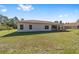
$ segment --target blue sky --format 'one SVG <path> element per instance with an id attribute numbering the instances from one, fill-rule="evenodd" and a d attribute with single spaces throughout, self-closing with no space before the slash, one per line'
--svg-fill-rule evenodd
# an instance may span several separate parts
<path id="1" fill-rule="evenodd" d="M 47 20 L 45 21 L 49 20 L 47 21 L 53 21 L 58 20 L 58 21 L 62 20 L 64 22 L 75 22 L 78 18 L 79 20 L 79 4 L 0 4 L 0 14 L 10 17 L 12 17 L 17 16 L 19 19 L 24 18 L 26 20 Z"/>

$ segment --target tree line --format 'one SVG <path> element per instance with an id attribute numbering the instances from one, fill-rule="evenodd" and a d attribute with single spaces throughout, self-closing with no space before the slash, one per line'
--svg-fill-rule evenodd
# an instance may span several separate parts
<path id="1" fill-rule="evenodd" d="M 7 16 L 0 15 L 0 30 L 7 29 L 13 29 L 11 28 L 16 29 L 17 27 L 17 21 L 19 21 L 18 17 L 16 17 L 16 16 L 12 18 L 8 18 Z"/>

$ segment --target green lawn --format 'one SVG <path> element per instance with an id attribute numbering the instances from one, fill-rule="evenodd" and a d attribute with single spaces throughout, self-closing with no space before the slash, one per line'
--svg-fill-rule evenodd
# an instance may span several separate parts
<path id="1" fill-rule="evenodd" d="M 6 30 L 4 31 L 0 31 L 0 53 L 9 53 L 10 54 L 11 53 L 16 54 L 14 53 L 18 54 L 17 53 L 23 54 L 24 53 L 29 53 L 27 54 L 31 53 L 35 53 L 34 54 L 38 53 L 38 54 L 40 53 L 43 54 L 41 53 L 46 54 L 55 53 L 59 54 L 62 53 L 60 54 L 67 53 L 65 54 L 79 53 L 79 30 L 70 30 L 67 32 L 40 32 L 32 33 L 34 32 L 30 33 L 27 33 L 23 32 L 25 33 L 17 32 L 15 31 L 17 30 Z"/>

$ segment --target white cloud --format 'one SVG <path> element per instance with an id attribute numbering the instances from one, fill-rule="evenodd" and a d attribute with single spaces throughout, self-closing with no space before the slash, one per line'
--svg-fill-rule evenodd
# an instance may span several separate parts
<path id="1" fill-rule="evenodd" d="M 8 10 L 6 9 L 1 9 L 2 12 L 6 12 Z"/>
<path id="2" fill-rule="evenodd" d="M 62 18 L 63 16 L 64 15 L 59 15 L 59 18 Z"/>
<path id="3" fill-rule="evenodd" d="M 34 9 L 32 5 L 22 4 L 20 4 L 17 8 L 18 10 L 29 11 Z"/>
<path id="4" fill-rule="evenodd" d="M 60 17 L 58 18 L 67 17 L 69 16 L 66 14 L 62 14 L 58 16 Z"/>
<path id="5" fill-rule="evenodd" d="M 8 10 L 4 7 L 6 6 L 0 5 L 0 12 L 6 12 Z"/>

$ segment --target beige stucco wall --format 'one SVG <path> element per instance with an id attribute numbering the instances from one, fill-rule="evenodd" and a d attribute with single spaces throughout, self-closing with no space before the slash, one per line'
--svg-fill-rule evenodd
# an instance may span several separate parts
<path id="1" fill-rule="evenodd" d="M 24 32 L 37 31 L 51 31 L 51 25 L 47 24 L 34 24 L 24 23 L 18 23 L 17 26 L 17 31 L 20 32 Z M 23 24 L 24 28 L 23 30 L 20 30 L 20 24 Z M 49 25 L 49 29 L 45 29 L 45 26 L 48 25 Z M 32 30 L 29 29 L 29 25 L 32 25 Z"/>

